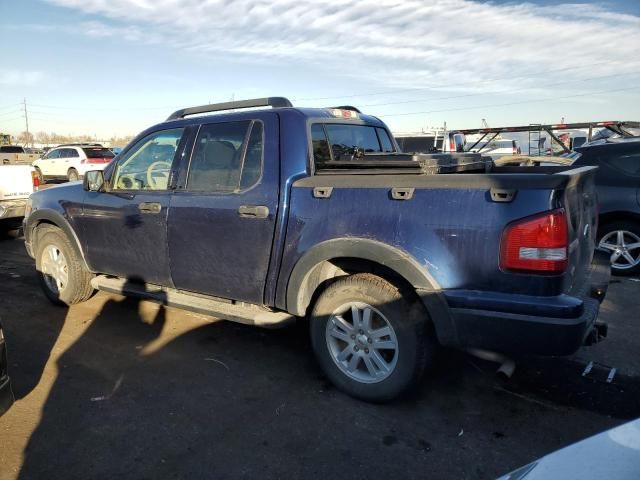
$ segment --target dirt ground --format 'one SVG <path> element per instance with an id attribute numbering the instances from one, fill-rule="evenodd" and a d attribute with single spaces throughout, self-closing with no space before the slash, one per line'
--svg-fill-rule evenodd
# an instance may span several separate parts
<path id="1" fill-rule="evenodd" d="M 444 351 L 416 394 L 387 406 L 373 405 L 354 400 L 330 387 L 315 363 L 304 327 L 263 330 L 161 307 L 151 303 L 100 293 L 87 302 L 69 309 L 52 306 L 40 291 L 32 264 L 19 237 L 0 240 L 0 318 L 5 327 L 16 403 L 0 420 L 0 479 L 89 478 L 318 478 L 453 478 L 486 479 L 498 476 L 564 445 L 640 416 L 640 323 L 638 304 L 639 280 L 615 278 L 600 314 L 610 324 L 609 338 L 595 347 L 584 348 L 571 358 L 521 360 L 513 378 L 506 380 L 495 375 L 495 366 L 459 352 Z M 581 375 L 590 360 L 597 363 L 590 375 Z M 612 383 L 606 383 L 609 367 L 618 368 Z"/>

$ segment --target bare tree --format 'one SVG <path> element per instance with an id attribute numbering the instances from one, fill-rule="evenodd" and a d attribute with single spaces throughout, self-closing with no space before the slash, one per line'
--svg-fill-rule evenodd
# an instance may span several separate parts
<path id="1" fill-rule="evenodd" d="M 34 139 L 33 135 L 29 132 L 24 131 L 19 134 L 17 138 L 18 143 L 20 143 L 26 146 L 29 145 L 33 144 Z"/>

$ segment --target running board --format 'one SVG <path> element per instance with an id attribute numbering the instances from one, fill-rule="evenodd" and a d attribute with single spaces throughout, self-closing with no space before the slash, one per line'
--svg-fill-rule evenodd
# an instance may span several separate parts
<path id="1" fill-rule="evenodd" d="M 151 284 L 137 283 L 130 282 L 126 279 L 102 275 L 98 275 L 91 280 L 92 287 L 105 292 L 140 298 L 162 304 L 239 323 L 263 327 L 284 326 L 295 321 L 295 317 L 285 312 L 275 311 L 255 305 L 186 292 Z"/>

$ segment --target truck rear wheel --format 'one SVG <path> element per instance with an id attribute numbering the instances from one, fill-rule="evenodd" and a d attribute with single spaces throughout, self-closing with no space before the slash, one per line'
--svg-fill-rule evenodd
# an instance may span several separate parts
<path id="1" fill-rule="evenodd" d="M 381 278 L 371 274 L 357 274 L 339 280 L 328 287 L 319 297 L 310 316 L 310 325 L 312 345 L 319 363 L 331 381 L 339 388 L 349 394 L 360 399 L 373 402 L 386 402 L 398 397 L 417 384 L 425 369 L 427 358 L 435 351 L 435 346 L 427 331 L 428 315 L 417 297 L 404 295 L 394 286 Z"/>
<path id="2" fill-rule="evenodd" d="M 82 260 L 76 252 L 66 235 L 59 228 L 49 225 L 38 227 L 36 234 L 36 244 L 35 253 L 36 267 L 39 281 L 44 292 L 48 299 L 55 304 L 64 305 L 70 305 L 82 302 L 90 298 L 94 291 L 90 283 L 92 276 L 84 266 Z"/>

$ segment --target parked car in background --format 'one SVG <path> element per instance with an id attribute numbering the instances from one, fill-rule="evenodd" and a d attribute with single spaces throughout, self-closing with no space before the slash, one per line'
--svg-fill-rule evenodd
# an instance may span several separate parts
<path id="1" fill-rule="evenodd" d="M 13 145 L 4 145 L 0 147 L 0 165 L 19 164 L 30 164 L 39 157 L 37 154 L 27 152 L 24 147 Z"/>
<path id="2" fill-rule="evenodd" d="M 307 317 L 314 353 L 329 379 L 348 394 L 370 401 L 389 401 L 416 384 L 431 361 L 437 344 L 518 354 L 567 355 L 607 332 L 604 324 L 596 321 L 600 303 L 606 294 L 610 272 L 606 255 L 594 254 L 596 221 L 595 168 L 565 168 L 552 175 L 542 169 L 504 170 L 478 154 L 402 154 L 382 121 L 352 108 L 294 108 L 287 99 L 276 97 L 183 109 L 137 136 L 105 170 L 86 172 L 84 184 L 74 183 L 33 193 L 24 226 L 25 246 L 32 257 L 43 292 L 55 304 L 75 304 L 89 299 L 95 289 L 135 296 L 252 325 L 272 326 Z M 274 109 L 245 109 L 269 106 Z M 191 116 L 211 112 L 217 115 Z"/>
<path id="3" fill-rule="evenodd" d="M 410 133 L 393 133 L 394 137 L 402 152 L 429 153 L 460 153 L 464 152 L 465 140 L 464 134 L 456 131 L 432 131 L 434 132 Z"/>
<path id="4" fill-rule="evenodd" d="M 612 268 L 615 273 L 623 275 L 640 275 L 640 137 L 610 138 L 590 142 L 575 150 L 580 154 L 574 162 L 574 166 L 592 165 L 600 167 L 595 175 L 599 201 L 599 217 L 598 240 L 600 247 L 610 252 Z"/>
<path id="5" fill-rule="evenodd" d="M 595 181 L 598 197 L 599 216 L 597 238 L 599 247 L 609 252 L 613 273 L 620 275 L 640 275 L 640 137 L 608 137 L 587 143 L 573 151 L 557 157 L 533 157 L 529 156 L 511 157 L 503 157 L 497 161 L 502 165 L 537 166 L 547 168 L 551 172 L 558 168 L 565 168 L 568 164 L 574 167 L 591 166 L 598 166 Z"/>
<path id="6" fill-rule="evenodd" d="M 474 139 L 467 136 L 465 148 L 465 151 L 480 153 L 495 159 L 505 156 L 518 155 L 522 153 L 518 141 L 510 139 L 497 138 L 488 142 L 484 140 L 477 142 Z"/>
<path id="7" fill-rule="evenodd" d="M 613 480 L 637 480 L 640 476 L 640 419 L 635 420 L 580 441 L 547 455 L 500 478 L 497 480 L 567 480 L 571 479 L 590 480 L 608 479 Z"/>
<path id="8" fill-rule="evenodd" d="M 39 185 L 39 181 L 35 172 L 34 168 L 29 165 L 0 165 L 0 232 L 4 232 L 13 228 L 18 228 L 21 224 L 22 219 L 25 213 L 25 209 L 29 195 L 35 191 Z"/>
<path id="9" fill-rule="evenodd" d="M 0 416 L 6 412 L 14 402 L 14 398 L 11 386 L 11 384 L 8 372 L 8 362 L 6 342 L 2 326 L 0 323 Z"/>
<path id="10" fill-rule="evenodd" d="M 115 156 L 113 152 L 109 149 L 97 144 L 71 144 L 67 145 L 62 145 L 51 149 L 41 158 L 32 163 L 42 184 L 47 180 L 58 180 L 65 179 L 69 181 L 76 181 L 83 177 L 87 171 L 103 169 Z"/>

